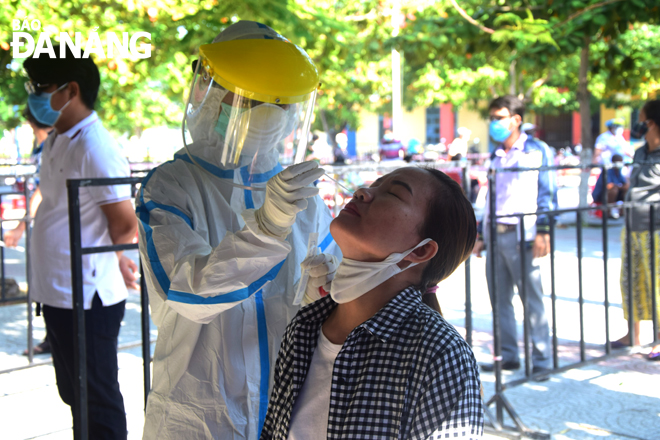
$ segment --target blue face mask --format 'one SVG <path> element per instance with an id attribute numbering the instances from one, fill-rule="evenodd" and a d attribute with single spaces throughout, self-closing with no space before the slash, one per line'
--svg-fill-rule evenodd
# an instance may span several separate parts
<path id="1" fill-rule="evenodd" d="M 228 127 L 229 121 L 229 117 L 233 107 L 223 102 L 221 102 L 221 109 L 219 117 L 217 123 L 214 130 L 224 138 L 226 138 L 226 132 Z"/>
<path id="2" fill-rule="evenodd" d="M 69 101 L 58 111 L 52 109 L 51 103 L 51 97 L 69 84 L 66 83 L 52 93 L 41 93 L 40 95 L 32 94 L 28 94 L 28 106 L 30 111 L 37 121 L 44 125 L 53 126 L 56 122 L 61 114 L 62 110 L 67 107 L 70 101 Z"/>
<path id="3" fill-rule="evenodd" d="M 496 142 L 501 143 L 505 141 L 509 138 L 511 134 L 511 130 L 504 124 L 503 120 L 494 120 L 490 122 L 489 129 L 489 134 L 492 139 Z"/>

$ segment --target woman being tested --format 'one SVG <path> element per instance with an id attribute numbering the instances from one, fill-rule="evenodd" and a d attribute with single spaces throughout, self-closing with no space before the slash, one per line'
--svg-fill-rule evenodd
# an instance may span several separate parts
<path id="1" fill-rule="evenodd" d="M 449 276 L 469 255 L 476 239 L 476 222 L 473 210 L 458 184 L 439 171 L 416 168 L 402 168 L 380 178 L 370 188 L 361 188 L 330 225 L 331 232 L 343 255 L 328 296 L 301 310 L 287 327 L 276 364 L 274 385 L 261 439 L 382 439 L 481 438 L 483 431 L 483 414 L 478 368 L 471 349 L 451 325 L 422 302 L 422 292 Z"/>

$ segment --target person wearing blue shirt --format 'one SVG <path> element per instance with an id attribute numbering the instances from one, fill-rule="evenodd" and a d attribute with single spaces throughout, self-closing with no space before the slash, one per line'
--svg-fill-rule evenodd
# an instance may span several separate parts
<path id="1" fill-rule="evenodd" d="M 607 170 L 607 183 L 606 187 L 607 195 L 607 203 L 610 204 L 624 200 L 629 188 L 629 184 L 625 176 L 623 175 L 621 165 L 619 165 Z M 592 193 L 592 197 L 595 203 L 602 203 L 603 197 L 603 173 L 600 174 Z M 612 162 L 614 165 L 623 163 L 623 157 L 616 153 L 612 158 Z M 608 215 L 612 218 L 618 218 L 618 215 L 613 213 L 612 214 L 608 208 Z"/>

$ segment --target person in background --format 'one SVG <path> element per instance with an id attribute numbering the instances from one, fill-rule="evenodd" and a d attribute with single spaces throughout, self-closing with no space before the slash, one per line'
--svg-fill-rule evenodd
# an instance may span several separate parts
<path id="1" fill-rule="evenodd" d="M 537 126 L 531 123 L 523 123 L 521 127 L 521 131 L 531 138 L 534 138 L 537 130 Z"/>
<path id="2" fill-rule="evenodd" d="M 442 318 L 436 299 L 424 297 L 427 292 L 448 276 L 469 257 L 476 238 L 476 221 L 473 209 L 460 186 L 439 170 L 407 167 L 392 172 L 378 179 L 368 188 L 358 188 L 353 198 L 331 223 L 331 233 L 344 254 L 327 296 L 300 310 L 288 326 L 279 353 L 262 440 L 381 439 L 427 439 L 454 438 L 477 439 L 482 437 L 484 417 L 478 369 L 472 350 L 455 329 Z"/>
<path id="3" fill-rule="evenodd" d="M 448 152 L 449 160 L 456 161 L 467 157 L 468 149 L 468 143 L 471 135 L 471 131 L 465 127 L 459 127 L 457 130 L 458 137 L 454 139 L 452 143 L 450 144 Z"/>
<path id="4" fill-rule="evenodd" d="M 623 160 L 622 156 L 615 154 L 612 158 L 613 167 L 607 170 L 607 188 L 603 189 L 603 172 L 599 176 L 593 191 L 592 196 L 594 203 L 602 203 L 604 190 L 607 192 L 607 203 L 612 204 L 617 202 L 624 201 L 629 187 L 628 181 L 622 172 L 622 166 Z M 611 212 L 611 209 L 607 209 L 607 215 L 611 218 L 619 218 L 618 212 Z"/>
<path id="5" fill-rule="evenodd" d="M 54 128 L 43 146 L 40 174 L 41 203 L 35 217 L 30 250 L 32 270 L 31 289 L 32 299 L 41 304 L 51 349 L 59 393 L 63 401 L 71 407 L 75 433 L 79 426 L 77 402 L 74 397 L 75 382 L 79 379 L 74 376 L 74 343 L 69 223 L 66 180 L 73 178 L 98 178 L 129 177 L 130 171 L 127 161 L 93 109 L 98 95 L 100 80 L 98 68 L 91 58 L 76 58 L 70 50 L 55 45 L 52 50 L 60 57 L 27 58 L 23 65 L 29 77 L 26 87 L 30 110 L 37 120 Z M 126 285 L 135 286 L 136 264 L 121 252 L 87 255 L 83 260 L 83 290 L 87 359 L 88 395 L 88 432 L 91 439 L 127 439 L 127 432 L 124 404 L 118 381 L 117 342 L 128 293 Z M 131 243 L 136 233 L 136 223 L 129 185 L 91 187 L 80 191 L 80 206 L 83 248 Z"/>
<path id="6" fill-rule="evenodd" d="M 629 320 L 634 315 L 634 345 L 640 345 L 640 321 L 652 319 L 652 283 L 655 283 L 656 313 L 660 318 L 660 208 L 660 150 L 660 100 L 652 100 L 645 104 L 639 114 L 639 121 L 635 126 L 633 131 L 636 138 L 645 138 L 646 144 L 635 151 L 629 189 L 625 201 L 642 202 L 631 209 L 630 215 L 626 215 L 626 225 L 621 234 L 622 263 L 620 279 L 624 317 Z M 651 280 L 650 217 L 649 203 L 655 203 L 656 210 L 655 221 L 655 279 Z M 611 343 L 612 348 L 620 348 L 631 344 L 630 333 Z M 646 359 L 653 361 L 660 361 L 660 344 L 653 347 Z M 630 229 L 631 241 L 631 255 L 626 254 L 626 229 Z M 628 275 L 629 267 L 632 272 L 632 292 L 628 286 L 629 282 Z M 633 311 L 629 310 L 628 302 L 632 294 Z M 654 340 L 660 340 L 660 334 L 654 336 Z"/>
<path id="7" fill-rule="evenodd" d="M 615 118 L 609 120 L 605 123 L 607 130 L 599 135 L 596 139 L 595 144 L 593 162 L 601 164 L 611 164 L 613 156 L 618 154 L 623 158 L 626 163 L 630 162 L 634 151 L 630 144 L 623 136 L 625 121 L 621 118 Z"/>
<path id="8" fill-rule="evenodd" d="M 30 158 L 36 167 L 36 172 L 34 178 L 36 186 L 35 190 L 30 198 L 30 217 L 34 218 L 42 198 L 39 186 L 39 174 L 41 163 L 41 155 L 45 141 L 52 130 L 51 126 L 39 122 L 31 113 L 27 105 L 23 113 L 34 134 L 34 143 Z M 6 232 L 4 236 L 5 245 L 11 249 L 17 246 L 26 229 L 26 222 L 19 222 L 15 228 Z M 41 343 L 33 348 L 33 354 L 47 354 L 51 352 L 50 344 L 46 335 Z M 26 356 L 29 354 L 27 348 L 22 354 Z"/>
<path id="9" fill-rule="evenodd" d="M 520 242 L 520 220 L 516 217 L 505 217 L 496 219 L 496 252 L 488 247 L 486 270 L 491 303 L 498 302 L 500 313 L 502 370 L 515 370 L 520 368 L 516 318 L 513 307 L 514 285 L 522 296 L 522 277 L 525 277 L 529 321 L 531 329 L 533 373 L 541 375 L 548 372 L 551 360 L 549 327 L 544 305 L 540 265 L 534 260 L 550 253 L 549 218 L 546 214 L 535 217 L 525 217 L 524 242 Z M 525 109 L 523 102 L 515 96 L 507 95 L 492 100 L 489 107 L 490 119 L 489 133 L 491 138 L 498 146 L 493 155 L 490 168 L 535 168 L 553 165 L 553 155 L 547 144 L 520 131 Z M 554 173 L 546 172 L 521 172 L 501 173 L 497 175 L 495 194 L 488 193 L 485 212 L 480 225 L 480 236 L 475 245 L 474 252 L 479 257 L 488 241 L 491 228 L 490 198 L 495 197 L 495 215 L 503 215 L 552 210 L 557 206 L 557 187 Z M 521 271 L 520 246 L 525 248 L 525 268 Z M 489 372 L 494 370 L 494 364 L 482 364 L 482 370 Z M 496 287 L 491 269 L 491 259 L 495 259 Z"/>
<path id="10" fill-rule="evenodd" d="M 36 166 L 35 183 L 37 186 L 30 199 L 30 216 L 34 218 L 39 205 L 41 201 L 41 193 L 39 187 L 39 174 L 41 163 L 41 155 L 44 144 L 49 134 L 52 130 L 52 127 L 40 122 L 33 116 L 28 107 L 26 107 L 23 114 L 34 133 L 34 143 L 30 158 L 30 160 Z M 26 222 L 20 222 L 15 228 L 4 234 L 4 243 L 9 247 L 16 247 L 26 228 Z"/>

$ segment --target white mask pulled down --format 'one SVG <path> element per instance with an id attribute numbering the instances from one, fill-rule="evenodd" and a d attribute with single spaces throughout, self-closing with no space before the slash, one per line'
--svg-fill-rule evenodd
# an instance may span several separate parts
<path id="1" fill-rule="evenodd" d="M 414 247 L 402 253 L 392 253 L 384 260 L 380 262 L 365 262 L 349 259 L 344 257 L 338 267 L 335 277 L 332 282 L 330 292 L 332 299 L 337 303 L 346 303 L 356 299 L 403 271 L 418 264 L 413 262 L 403 269 L 398 266 L 398 263 L 415 250 L 431 241 L 431 239 L 427 238 Z"/>

